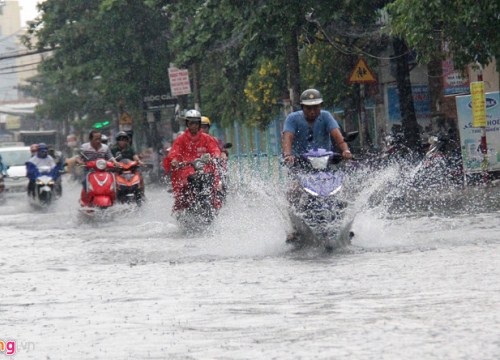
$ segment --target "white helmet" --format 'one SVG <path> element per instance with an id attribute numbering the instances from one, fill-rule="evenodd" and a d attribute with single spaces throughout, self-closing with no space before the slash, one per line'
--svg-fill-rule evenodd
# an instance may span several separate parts
<path id="1" fill-rule="evenodd" d="M 194 121 L 199 120 L 201 123 L 201 113 L 197 110 L 191 109 L 193 110 L 188 110 L 185 115 L 185 117 L 187 120 Z"/>

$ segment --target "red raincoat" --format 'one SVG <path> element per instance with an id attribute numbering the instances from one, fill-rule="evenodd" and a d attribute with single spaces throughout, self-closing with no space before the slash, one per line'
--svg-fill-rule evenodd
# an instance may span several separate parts
<path id="1" fill-rule="evenodd" d="M 163 162 L 165 173 L 172 170 L 171 179 L 175 198 L 174 211 L 184 209 L 188 204 L 182 204 L 182 194 L 185 190 L 187 186 L 187 177 L 195 172 L 191 166 L 182 167 L 177 169 L 172 169 L 170 165 L 172 160 L 176 160 L 179 162 L 190 162 L 198 158 L 203 154 L 208 153 L 213 157 L 219 157 L 221 152 L 217 143 L 211 136 L 199 131 L 196 135 L 192 135 L 187 128 L 178 138 L 176 138 L 168 155 Z M 215 184 L 218 184 L 219 178 L 214 164 L 209 164 L 205 166 L 205 171 L 215 173 Z M 213 197 L 215 198 L 214 208 L 220 208 L 221 204 L 217 197 Z"/>

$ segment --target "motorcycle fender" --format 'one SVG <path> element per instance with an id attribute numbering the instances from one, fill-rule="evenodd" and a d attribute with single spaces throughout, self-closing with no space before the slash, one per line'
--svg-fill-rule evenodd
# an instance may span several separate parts
<path id="1" fill-rule="evenodd" d="M 107 196 L 97 195 L 93 197 L 93 205 L 99 207 L 108 207 L 113 205 L 113 201 L 112 201 L 111 197 Z"/>
<path id="2" fill-rule="evenodd" d="M 44 186 L 40 188 L 40 192 L 51 192 L 51 188 L 48 186 Z"/>

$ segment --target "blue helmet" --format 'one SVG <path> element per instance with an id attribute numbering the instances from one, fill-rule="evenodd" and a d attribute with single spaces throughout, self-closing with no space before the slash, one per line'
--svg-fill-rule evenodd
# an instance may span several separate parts
<path id="1" fill-rule="evenodd" d="M 41 143 L 39 144 L 38 145 L 37 156 L 41 158 L 43 158 L 47 157 L 48 153 L 48 147 L 45 143 Z"/>

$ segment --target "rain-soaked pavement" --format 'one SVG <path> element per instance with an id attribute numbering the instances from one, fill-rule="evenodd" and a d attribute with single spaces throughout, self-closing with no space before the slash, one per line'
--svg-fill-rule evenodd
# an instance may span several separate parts
<path id="1" fill-rule="evenodd" d="M 366 189 L 353 200 L 349 215 L 355 235 L 351 245 L 330 254 L 316 249 L 294 251 L 283 242 L 290 227 L 283 198 L 278 191 L 265 191 L 258 185 L 232 195 L 216 222 L 205 234 L 185 235 L 170 216 L 171 195 L 159 188 L 148 190 L 148 203 L 137 212 L 121 207 L 112 220 L 99 223 L 82 223 L 77 216 L 78 183 L 65 182 L 64 196 L 48 212 L 39 212 L 28 205 L 24 194 L 10 197 L 0 208 L 0 338 L 6 346 L 0 355 L 7 357 L 14 344 L 17 359 L 207 359 L 304 358 L 345 359 L 498 359 L 500 355 L 500 189 L 473 189 L 448 197 L 453 206 L 446 203 L 409 212 L 386 212 L 382 206 L 368 206 Z"/>

